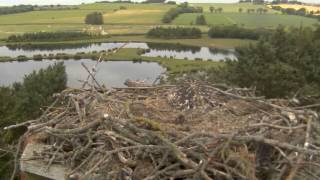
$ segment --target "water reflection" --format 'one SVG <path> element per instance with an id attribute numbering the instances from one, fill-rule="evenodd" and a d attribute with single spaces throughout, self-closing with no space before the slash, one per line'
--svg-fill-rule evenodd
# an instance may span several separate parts
<path id="1" fill-rule="evenodd" d="M 214 49 L 206 47 L 200 47 L 186 46 L 176 45 L 175 48 L 168 46 L 163 46 L 165 45 L 161 46 L 155 46 L 146 52 L 143 56 L 154 57 L 161 57 L 178 59 L 199 60 L 207 60 L 218 61 L 230 59 L 231 60 L 236 60 L 237 58 L 235 53 L 233 50 L 225 49 L 218 49 L 216 48 Z"/>
<path id="2" fill-rule="evenodd" d="M 125 61 L 107 62 L 102 62 L 98 67 L 98 72 L 96 78 L 101 84 L 108 86 L 112 86 L 123 87 L 123 83 L 128 79 L 135 80 L 146 80 L 146 82 L 151 83 L 162 73 L 166 70 L 156 63 L 148 63 L 144 62 L 140 63 L 136 63 Z M 54 60 L 45 60 L 43 61 L 12 62 L 6 62 L 0 64 L 0 86 L 6 86 L 11 85 L 15 82 L 21 82 L 24 76 L 31 73 L 32 71 L 47 67 L 58 61 Z M 78 80 L 86 80 L 87 74 L 83 67 L 81 66 L 81 62 L 85 63 L 89 68 L 95 64 L 95 61 L 89 60 L 68 60 L 63 62 L 66 66 L 66 70 L 68 77 L 68 86 L 78 88 L 76 87 L 81 87 L 82 83 Z"/>
<path id="3" fill-rule="evenodd" d="M 161 51 L 171 51 L 182 52 L 186 52 L 191 51 L 193 53 L 199 52 L 201 49 L 201 47 L 195 46 L 186 45 L 182 45 L 177 43 L 149 43 L 147 44 L 149 48 L 149 49 Z"/>
<path id="4" fill-rule="evenodd" d="M 165 57 L 170 58 L 195 60 L 199 59 L 208 60 L 222 60 L 229 59 L 236 60 L 236 55 L 233 50 L 223 49 L 213 49 L 206 47 L 200 47 L 187 45 L 164 43 L 137 43 L 131 42 L 126 44 L 125 48 L 131 48 L 148 49 L 145 54 L 141 54 L 144 56 L 153 57 Z M 16 57 L 22 55 L 30 57 L 40 54 L 56 54 L 60 53 L 75 54 L 81 52 L 106 51 L 116 48 L 122 47 L 124 43 L 86 43 L 82 44 L 44 44 L 36 45 L 28 44 L 20 45 L 0 46 L 0 56 L 5 56 Z"/>
<path id="5" fill-rule="evenodd" d="M 0 46 L 0 56 L 5 56 L 16 57 L 21 55 L 31 57 L 35 55 L 42 54 L 56 54 L 60 53 L 75 54 L 79 52 L 87 52 L 85 53 L 96 51 L 101 51 L 105 50 L 106 51 L 111 49 L 118 48 L 124 45 L 124 43 L 94 43 L 90 44 L 82 44 L 73 46 L 73 44 L 50 44 L 44 45 L 46 44 L 34 45 L 28 44 L 20 45 Z M 148 48 L 147 44 L 143 43 L 128 43 L 125 48 Z"/>

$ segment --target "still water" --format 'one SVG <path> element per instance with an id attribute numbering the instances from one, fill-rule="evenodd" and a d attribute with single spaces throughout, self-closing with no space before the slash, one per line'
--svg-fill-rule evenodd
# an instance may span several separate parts
<path id="1" fill-rule="evenodd" d="M 152 83 L 160 74 L 165 72 L 166 70 L 162 67 L 156 63 L 148 63 L 144 62 L 140 63 L 135 63 L 128 61 L 109 61 L 100 63 L 98 67 L 98 72 L 96 76 L 97 81 L 102 84 L 106 85 L 108 87 L 122 87 L 125 85 L 123 84 L 127 79 L 136 80 L 144 80 L 149 83 Z M 44 60 L 42 61 L 11 62 L 0 63 L 0 86 L 6 86 L 11 85 L 15 82 L 21 82 L 25 75 L 29 74 L 35 70 L 48 67 L 56 62 L 61 62 L 61 60 L 58 61 L 54 60 Z M 76 88 L 81 87 L 82 83 L 78 80 L 85 80 L 88 74 L 87 73 L 80 63 L 84 62 L 87 67 L 91 67 L 97 62 L 92 60 L 82 59 L 84 60 L 69 60 L 63 61 L 66 67 L 66 71 L 68 78 L 68 86 Z"/>
<path id="2" fill-rule="evenodd" d="M 231 49 L 220 49 L 204 47 L 190 46 L 178 44 L 158 43 L 137 43 L 131 42 L 126 44 L 125 48 L 132 48 L 149 49 L 141 56 L 156 57 L 163 57 L 181 59 L 195 60 L 197 59 L 218 61 L 227 59 L 236 60 L 236 53 Z M 125 43 L 93 43 L 89 44 L 52 44 L 30 45 L 31 44 L 20 45 L 0 46 L 0 56 L 5 56 L 16 57 L 20 55 L 31 57 L 38 54 L 54 54 L 61 53 L 74 54 L 80 52 L 107 51 L 116 48 L 122 47 Z"/>

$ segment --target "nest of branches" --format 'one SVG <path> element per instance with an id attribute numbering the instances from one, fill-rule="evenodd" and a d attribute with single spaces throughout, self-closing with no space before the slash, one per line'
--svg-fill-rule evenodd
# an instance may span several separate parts
<path id="1" fill-rule="evenodd" d="M 34 157 L 46 162 L 48 170 L 52 164 L 62 165 L 70 169 L 65 175 L 66 179 L 132 179 L 136 180 L 169 179 L 271 179 L 320 179 L 319 167 L 320 145 L 319 137 L 320 129 L 319 118 L 317 113 L 304 107 L 290 107 L 289 101 L 283 100 L 266 100 L 254 96 L 253 92 L 247 89 L 236 89 L 207 84 L 203 82 L 187 80 L 176 85 L 120 88 L 116 88 L 107 91 L 93 87 L 89 90 L 79 89 L 68 89 L 57 95 L 57 99 L 44 113 L 39 119 L 8 127 L 10 129 L 23 125 L 29 127 L 25 137 L 48 146 L 44 151 L 34 153 Z"/>

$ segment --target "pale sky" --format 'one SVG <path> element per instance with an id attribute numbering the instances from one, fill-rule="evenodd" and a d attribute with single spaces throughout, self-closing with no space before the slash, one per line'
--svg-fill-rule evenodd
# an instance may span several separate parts
<path id="1" fill-rule="evenodd" d="M 35 4 L 39 5 L 58 4 L 79 4 L 83 2 L 86 3 L 94 2 L 100 0 L 0 0 L 0 6 L 5 6 L 23 4 Z M 187 1 L 191 3 L 229 3 L 238 2 L 238 0 L 176 0 L 176 2 L 183 2 Z M 320 3 L 320 0 L 300 0 L 300 1 L 308 3 Z M 135 0 L 138 1 L 142 1 L 140 0 Z"/>

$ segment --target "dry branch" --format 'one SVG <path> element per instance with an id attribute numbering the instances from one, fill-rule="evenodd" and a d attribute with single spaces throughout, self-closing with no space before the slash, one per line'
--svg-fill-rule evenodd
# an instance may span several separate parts
<path id="1" fill-rule="evenodd" d="M 186 81 L 179 84 L 147 87 L 119 88 L 105 92 L 99 87 L 100 91 L 69 89 L 61 92 L 59 101 L 70 102 L 58 108 L 50 108 L 41 121 L 30 121 L 24 124 L 34 136 L 46 134 L 42 142 L 50 147 L 34 156 L 50 165 L 59 164 L 69 167 L 70 171 L 66 176 L 82 178 L 89 177 L 107 177 L 111 179 L 172 179 L 176 178 L 187 179 L 260 179 L 267 174 L 275 179 L 280 179 L 284 177 L 293 178 L 304 176 L 308 179 L 320 176 L 318 171 L 320 160 L 320 145 L 318 139 L 320 131 L 320 121 L 317 113 L 308 109 L 291 107 L 282 105 L 284 100 L 266 100 L 254 97 L 250 89 L 241 89 L 221 90 L 204 82 Z M 21 125 L 15 125 L 7 128 L 11 129 Z M 308 168 L 302 168 L 306 163 Z"/>

